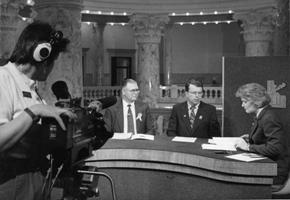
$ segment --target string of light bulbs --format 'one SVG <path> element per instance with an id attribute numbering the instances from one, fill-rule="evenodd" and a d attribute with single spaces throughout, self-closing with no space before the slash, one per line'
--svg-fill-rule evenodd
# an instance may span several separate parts
<path id="1" fill-rule="evenodd" d="M 229 14 L 233 14 L 234 12 L 233 10 L 229 10 L 227 11 L 221 11 L 205 12 L 201 11 L 198 13 L 193 13 L 189 12 L 183 13 L 177 13 L 173 12 L 167 15 L 172 16 L 190 16 L 207 15 L 214 15 Z M 122 13 L 117 12 L 109 11 L 111 12 L 97 11 L 84 10 L 80 12 L 83 13 L 88 14 L 105 15 L 109 15 L 124 16 L 131 15 L 130 13 L 124 12 L 120 12 Z"/>
<path id="2" fill-rule="evenodd" d="M 174 24 L 183 26 L 184 25 L 196 25 L 200 24 L 204 25 L 211 24 L 222 24 L 222 23 L 226 24 L 230 24 L 237 21 L 233 20 L 220 20 L 218 21 L 204 21 L 188 22 L 175 22 Z M 124 23 L 124 22 L 122 23 L 108 22 L 105 24 L 112 26 L 116 26 L 114 25 L 119 26 L 117 25 L 121 26 L 125 26 L 130 24 L 128 23 Z M 85 23 L 89 25 L 96 23 L 95 24 L 97 23 L 94 22 L 82 22 Z"/>

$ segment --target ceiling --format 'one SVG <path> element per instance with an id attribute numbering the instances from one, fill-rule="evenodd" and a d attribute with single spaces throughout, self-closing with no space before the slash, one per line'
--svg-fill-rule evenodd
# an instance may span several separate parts
<path id="1" fill-rule="evenodd" d="M 277 0 L 73 0 L 74 3 L 83 1 L 82 20 L 84 22 L 90 22 L 107 23 L 111 22 L 118 23 L 127 23 L 129 20 L 129 16 L 135 13 L 158 14 L 165 14 L 170 16 L 170 23 L 203 23 L 206 21 L 215 22 L 219 21 L 226 22 L 233 19 L 233 13 L 243 12 L 246 10 L 250 10 L 262 8 L 277 7 Z M 26 6 L 20 11 L 20 15 L 27 18 L 31 12 L 31 6 Z M 56 0 L 44 0 L 47 1 L 58 1 Z"/>
<path id="2" fill-rule="evenodd" d="M 265 7 L 275 7 L 277 3 L 276 0 L 84 0 L 84 10 L 95 11 L 109 12 L 120 13 L 126 13 L 130 14 L 135 13 L 187 13 L 198 13 L 202 12 L 207 13 L 207 12 L 212 13 L 215 11 L 221 12 L 225 12 L 229 10 L 233 10 L 235 12 L 251 9 L 255 9 Z"/>

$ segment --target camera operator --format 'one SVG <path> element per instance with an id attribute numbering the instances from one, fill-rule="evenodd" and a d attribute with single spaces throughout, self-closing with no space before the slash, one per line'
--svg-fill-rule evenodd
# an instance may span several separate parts
<path id="1" fill-rule="evenodd" d="M 43 135 L 41 131 L 41 117 L 50 117 L 56 119 L 62 129 L 66 129 L 63 121 L 60 115 L 65 115 L 72 119 L 76 117 L 75 114 L 66 109 L 47 105 L 37 92 L 35 85 L 36 81 L 45 81 L 52 70 L 54 63 L 60 52 L 64 52 L 69 41 L 62 37 L 62 33 L 53 29 L 49 24 L 40 22 L 33 22 L 24 29 L 17 42 L 8 63 L 0 68 L 0 102 L 1 106 L 0 113 L 0 199 L 10 200 L 34 200 L 43 199 L 42 188 L 45 180 L 42 174 L 43 166 L 46 160 L 46 155 L 43 149 Z"/>

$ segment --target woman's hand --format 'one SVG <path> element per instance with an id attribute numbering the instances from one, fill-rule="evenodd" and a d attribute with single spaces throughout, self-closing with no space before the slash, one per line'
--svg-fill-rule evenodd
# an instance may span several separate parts
<path id="1" fill-rule="evenodd" d="M 236 149 L 244 150 L 245 151 L 249 151 L 249 145 L 245 140 L 241 138 L 242 139 L 237 140 L 234 146 L 235 146 Z"/>
<path id="2" fill-rule="evenodd" d="M 66 128 L 62 119 L 59 115 L 63 114 L 69 117 L 69 119 L 75 120 L 77 117 L 78 116 L 67 108 L 61 108 L 53 106 L 42 104 L 36 104 L 32 106 L 31 105 L 30 109 L 34 114 L 40 117 L 50 117 L 55 119 L 63 130 L 66 130 Z"/>
<path id="3" fill-rule="evenodd" d="M 240 137 L 242 138 L 247 142 L 249 142 L 249 134 L 245 134 Z"/>

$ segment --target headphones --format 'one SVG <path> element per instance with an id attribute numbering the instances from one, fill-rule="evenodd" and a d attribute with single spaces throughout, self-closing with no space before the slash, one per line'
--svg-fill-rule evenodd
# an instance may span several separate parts
<path id="1" fill-rule="evenodd" d="M 51 34 L 49 42 L 44 42 L 38 43 L 33 52 L 33 59 L 38 62 L 41 62 L 47 59 L 50 55 L 52 50 L 52 46 L 60 41 L 63 37 L 63 33 L 60 31 L 56 31 Z"/>

